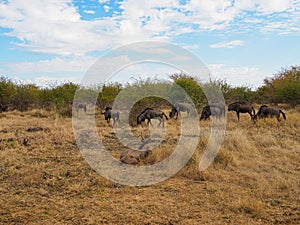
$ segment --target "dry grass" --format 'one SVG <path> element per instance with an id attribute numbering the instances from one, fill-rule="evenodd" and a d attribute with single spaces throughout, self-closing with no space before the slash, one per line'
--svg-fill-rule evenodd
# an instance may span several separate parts
<path id="1" fill-rule="evenodd" d="M 173 177 L 161 183 L 145 187 L 129 187 L 115 184 L 99 176 L 82 157 L 76 145 L 72 132 L 71 119 L 63 119 L 50 112 L 37 110 L 26 113 L 12 112 L 0 114 L 0 224 L 169 224 L 300 224 L 300 180 L 300 116 L 297 110 L 286 111 L 287 121 L 278 122 L 274 119 L 262 120 L 255 125 L 251 123 L 249 116 L 242 115 L 239 124 L 233 113 L 228 113 L 226 136 L 219 152 L 212 165 L 202 173 L 198 171 L 199 162 L 208 139 L 209 129 L 209 122 L 201 122 L 201 135 L 198 146 L 192 158 L 186 166 Z M 143 164 L 152 164 L 166 158 L 172 153 L 180 135 L 180 123 L 172 120 L 167 122 L 168 129 L 165 140 L 156 148 L 151 153 Z M 108 127 L 101 115 L 97 115 L 99 132 L 111 154 L 117 158 L 125 148 L 116 138 L 112 128 Z M 131 129 L 137 137 L 149 135 L 149 130 L 145 127 Z M 39 127 L 44 129 L 36 132 L 27 132 L 29 127 Z"/>

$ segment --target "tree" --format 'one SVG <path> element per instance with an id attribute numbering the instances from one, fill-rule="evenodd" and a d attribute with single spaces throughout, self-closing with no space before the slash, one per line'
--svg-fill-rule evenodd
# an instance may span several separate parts
<path id="1" fill-rule="evenodd" d="M 206 98 L 202 89 L 198 81 L 194 77 L 186 75 L 187 74 L 174 74 L 169 77 L 174 80 L 174 82 L 177 86 L 174 86 L 171 90 L 170 96 L 175 99 L 179 101 L 188 101 L 188 99 L 186 99 L 186 95 L 182 95 L 182 91 L 178 86 L 179 86 L 184 90 L 191 99 L 197 108 L 199 108 L 206 100 Z"/>
<path id="2" fill-rule="evenodd" d="M 53 91 L 53 100 L 56 106 L 56 111 L 57 109 L 58 114 L 64 117 L 68 117 L 72 116 L 72 105 L 74 97 L 76 91 L 79 87 L 79 85 L 72 82 L 70 82 L 56 87 L 52 89 Z"/>
<path id="3" fill-rule="evenodd" d="M 121 90 L 121 84 L 117 83 L 112 83 L 114 84 L 107 85 L 103 85 L 101 89 L 101 91 L 98 96 L 98 101 L 97 99 L 100 108 L 103 109 L 108 106 L 111 106 L 113 103 L 116 97 Z"/>
<path id="4" fill-rule="evenodd" d="M 7 106 L 10 103 L 13 96 L 15 92 L 15 86 L 13 82 L 9 79 L 4 77 L 0 77 L 0 104 Z"/>
<path id="5" fill-rule="evenodd" d="M 265 98 L 274 103 L 287 103 L 293 106 L 297 105 L 295 104 L 300 104 L 300 67 L 298 66 L 293 66 L 289 69 L 284 69 L 274 76 L 275 77 L 265 79 L 264 82 L 264 86 L 258 89 L 258 92 L 264 96 L 264 98 Z"/>
<path id="6" fill-rule="evenodd" d="M 15 109 L 19 110 L 20 111 L 26 111 L 31 108 L 32 108 L 37 105 L 40 91 L 38 87 L 34 84 L 24 84 L 20 83 L 22 84 L 15 85 L 15 92 L 12 98 L 12 103 Z"/>

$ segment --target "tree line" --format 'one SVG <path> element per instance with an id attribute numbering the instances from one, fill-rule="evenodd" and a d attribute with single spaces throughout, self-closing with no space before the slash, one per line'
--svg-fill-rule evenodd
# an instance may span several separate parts
<path id="1" fill-rule="evenodd" d="M 65 83 L 42 88 L 34 84 L 27 84 L 14 81 L 6 77 L 0 77 L 0 105 L 5 106 L 12 110 L 26 111 L 35 108 L 40 108 L 48 110 L 56 110 L 60 116 L 71 116 L 72 112 L 72 103 L 76 90 L 79 90 L 80 96 L 84 102 L 95 104 L 92 99 L 97 99 L 96 103 L 99 108 L 103 109 L 107 106 L 111 106 L 118 94 L 122 91 L 122 95 L 118 101 L 129 104 L 139 100 L 141 94 L 149 97 L 144 98 L 141 103 L 147 106 L 153 106 L 161 104 L 171 104 L 167 101 L 158 97 L 150 97 L 154 93 L 158 96 L 167 95 L 179 101 L 185 101 L 184 97 L 179 94 L 178 86 L 185 90 L 197 108 L 203 107 L 207 102 L 203 89 L 214 86 L 219 87 L 223 94 L 226 103 L 237 101 L 248 103 L 270 104 L 287 104 L 293 107 L 300 104 L 300 66 L 293 66 L 287 69 L 283 69 L 270 78 L 266 78 L 262 86 L 253 91 L 250 87 L 244 86 L 239 86 L 235 87 L 222 80 L 211 80 L 206 83 L 202 83 L 200 88 L 198 80 L 194 77 L 183 74 L 174 74 L 170 76 L 170 82 L 167 81 L 161 82 L 154 80 L 138 80 L 133 83 L 122 84 L 118 83 L 102 84 L 97 84 L 92 87 L 84 87 L 72 82 Z"/>

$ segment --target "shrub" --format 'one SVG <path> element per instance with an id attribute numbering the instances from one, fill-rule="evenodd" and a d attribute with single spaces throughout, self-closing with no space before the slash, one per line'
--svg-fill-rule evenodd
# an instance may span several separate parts
<path id="1" fill-rule="evenodd" d="M 264 80 L 264 86 L 258 89 L 258 92 L 262 97 L 264 101 L 268 101 L 274 103 L 287 103 L 293 106 L 300 104 L 300 66 L 293 66 L 289 69 L 285 69 L 280 72 L 273 77 L 272 78 L 268 78 Z"/>
<path id="2" fill-rule="evenodd" d="M 198 81 L 194 77 L 183 74 L 175 74 L 171 76 L 171 77 L 176 85 L 177 85 L 184 89 L 185 91 L 189 96 L 197 108 L 199 108 L 205 101 L 206 103 L 206 98 L 202 89 Z M 184 101 L 188 101 L 185 96 L 181 94 L 181 90 L 175 86 L 171 89 L 170 97 L 171 95 L 173 99 L 184 102 Z"/>
<path id="3" fill-rule="evenodd" d="M 15 92 L 15 86 L 13 82 L 9 79 L 4 77 L 0 77 L 0 104 L 6 106 L 10 103 L 13 96 Z"/>
<path id="4" fill-rule="evenodd" d="M 15 85 L 14 92 L 14 94 L 12 98 L 12 104 L 14 108 L 20 111 L 26 111 L 31 108 L 33 108 L 37 105 L 38 101 L 39 94 L 40 90 L 39 89 L 36 85 L 32 84 L 24 84 L 20 83 L 22 84 Z"/>
<path id="5" fill-rule="evenodd" d="M 53 100 L 55 104 L 57 112 L 60 116 L 67 117 L 71 117 L 72 115 L 72 105 L 74 96 L 77 89 L 78 87 L 79 89 L 79 85 L 78 85 L 71 82 L 58 86 L 53 89 Z"/>

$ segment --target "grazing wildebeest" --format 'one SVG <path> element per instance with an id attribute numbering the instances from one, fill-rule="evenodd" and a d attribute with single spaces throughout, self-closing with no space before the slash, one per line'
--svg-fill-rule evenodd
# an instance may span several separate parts
<path id="1" fill-rule="evenodd" d="M 164 127 L 164 122 L 163 117 L 165 117 L 167 121 L 168 119 L 168 118 L 164 112 L 162 111 L 151 108 L 147 108 L 137 116 L 137 124 L 140 124 L 147 119 L 148 121 L 147 125 L 148 124 L 149 126 L 149 123 L 153 126 L 151 122 L 151 119 L 158 119 L 159 121 L 158 127 L 162 122 L 162 127 Z"/>
<path id="2" fill-rule="evenodd" d="M 171 110 L 169 114 L 170 118 L 173 118 L 176 114 L 176 120 L 178 117 L 179 114 L 180 116 L 180 112 L 187 112 L 188 117 L 189 115 L 189 114 L 193 112 L 193 106 L 191 104 L 187 103 L 177 102 L 179 103 L 175 103 Z"/>
<path id="3" fill-rule="evenodd" d="M 201 114 L 200 120 L 205 120 L 209 119 L 210 115 L 215 116 L 219 119 L 222 117 L 225 117 L 225 106 L 220 104 L 212 104 L 204 107 Z"/>
<path id="4" fill-rule="evenodd" d="M 286 116 L 284 112 L 283 111 L 279 109 L 275 109 L 267 106 L 266 105 L 262 105 L 257 113 L 254 117 L 254 121 L 255 121 L 259 118 L 276 117 L 279 123 L 281 121 L 280 116 L 281 113 L 284 119 L 285 120 L 286 120 Z"/>
<path id="5" fill-rule="evenodd" d="M 238 119 L 238 122 L 240 117 L 239 116 L 240 113 L 248 113 L 250 116 L 252 121 L 255 114 L 255 111 L 253 107 L 254 106 L 247 105 L 240 102 L 235 102 L 230 104 L 229 103 L 228 110 L 229 111 L 235 111 L 237 115 Z M 253 111 L 253 115 L 252 113 Z"/>
<path id="6" fill-rule="evenodd" d="M 8 110 L 8 106 L 4 105 L 5 104 L 0 103 L 0 113 L 5 112 Z"/>
<path id="7" fill-rule="evenodd" d="M 75 106 L 75 108 L 77 112 L 78 113 L 80 109 L 83 109 L 85 113 L 87 109 L 87 108 L 86 104 L 82 103 L 76 103 Z"/>
<path id="8" fill-rule="evenodd" d="M 106 122 L 107 120 L 108 125 L 110 124 L 110 120 L 113 119 L 113 121 L 114 121 L 112 126 L 114 126 L 117 120 L 119 123 L 119 112 L 117 111 L 113 111 L 111 107 L 106 107 L 105 112 L 103 112 L 103 113 L 105 117 Z"/>

